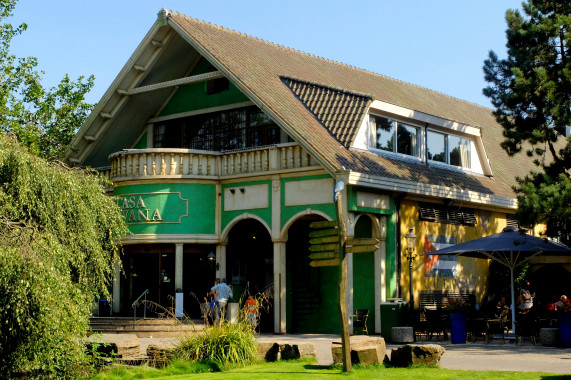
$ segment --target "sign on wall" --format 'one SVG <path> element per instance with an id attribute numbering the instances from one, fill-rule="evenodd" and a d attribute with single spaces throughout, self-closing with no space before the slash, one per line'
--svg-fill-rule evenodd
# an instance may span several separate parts
<path id="1" fill-rule="evenodd" d="M 452 278 L 457 277 L 457 272 L 458 260 L 456 256 L 425 255 L 424 258 L 424 271 L 425 277 Z M 424 234 L 424 254 L 428 254 L 431 252 L 457 244 L 457 238 L 454 236 Z"/>
<path id="2" fill-rule="evenodd" d="M 180 223 L 182 218 L 188 216 L 188 199 L 184 199 L 179 192 L 154 192 L 152 193 L 138 193 L 124 194 L 115 197 L 117 205 L 121 208 L 123 216 L 127 224 L 167 224 Z"/>

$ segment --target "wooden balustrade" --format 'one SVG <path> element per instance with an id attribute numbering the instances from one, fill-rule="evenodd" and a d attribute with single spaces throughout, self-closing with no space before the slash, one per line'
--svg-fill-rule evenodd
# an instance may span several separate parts
<path id="1" fill-rule="evenodd" d="M 112 154 L 109 158 L 111 165 L 110 169 L 102 170 L 102 174 L 113 181 L 138 178 L 138 179 L 151 177 L 164 178 L 174 177 L 178 178 L 189 177 L 217 177 L 240 176 L 250 174 L 259 174 L 272 171 L 279 171 L 308 168 L 313 166 L 317 166 L 317 162 L 299 144 L 283 144 L 276 146 L 242 151 L 224 152 L 201 151 L 197 150 L 152 148 L 148 149 L 128 149 Z"/>

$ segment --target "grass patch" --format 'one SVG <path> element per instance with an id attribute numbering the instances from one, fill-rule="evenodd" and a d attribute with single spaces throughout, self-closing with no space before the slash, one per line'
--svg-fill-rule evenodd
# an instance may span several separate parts
<path id="1" fill-rule="evenodd" d="M 285 361 L 270 363 L 260 363 L 238 368 L 229 369 L 222 372 L 208 372 L 208 364 L 200 363 L 188 363 L 177 361 L 160 370 L 147 367 L 143 372 L 142 368 L 116 368 L 107 372 L 106 376 L 114 375 L 114 377 L 95 377 L 99 379 L 120 380 L 151 378 L 169 380 L 196 379 L 228 379 L 261 380 L 277 378 L 281 380 L 298 379 L 307 379 L 315 376 L 319 379 L 365 379 L 378 378 L 399 380 L 412 378 L 435 379 L 457 379 L 486 380 L 491 378 L 495 380 L 512 379 L 516 380 L 549 379 L 571 379 L 571 375 L 563 375 L 533 372 L 493 371 L 474 371 L 452 370 L 420 366 L 405 368 L 386 367 L 382 365 L 363 366 L 355 365 L 352 373 L 343 373 L 340 366 L 318 366 L 314 360 L 303 359 L 294 361 Z"/>

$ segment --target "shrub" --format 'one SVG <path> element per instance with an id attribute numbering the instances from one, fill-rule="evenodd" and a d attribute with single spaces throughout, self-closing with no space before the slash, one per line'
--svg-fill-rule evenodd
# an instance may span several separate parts
<path id="1" fill-rule="evenodd" d="M 87 334 L 92 300 L 99 294 L 105 294 L 112 279 L 114 264 L 118 259 L 117 242 L 127 231 L 119 210 L 112 198 L 106 196 L 99 180 L 83 171 L 70 169 L 56 163 L 48 163 L 22 149 L 13 138 L 0 133 L 0 378 L 8 378 L 14 375 L 45 377 L 70 378 L 83 368 L 87 360 L 81 338 Z"/>
<path id="2" fill-rule="evenodd" d="M 192 335 L 184 340 L 175 348 L 173 356 L 184 360 L 217 362 L 222 367 L 237 365 L 245 365 L 257 361 L 257 343 L 254 335 L 250 328 L 242 322 L 233 324 L 225 323 L 220 326 L 206 327 L 203 333 Z"/>

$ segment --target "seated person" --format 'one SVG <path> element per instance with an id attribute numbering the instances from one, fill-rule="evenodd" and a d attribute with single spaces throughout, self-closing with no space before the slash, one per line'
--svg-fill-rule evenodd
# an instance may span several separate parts
<path id="1" fill-rule="evenodd" d="M 508 314 L 509 308 L 507 304 L 506 303 L 506 297 L 502 295 L 496 304 L 496 309 L 494 314 L 495 318 L 499 319 L 506 316 Z"/>

